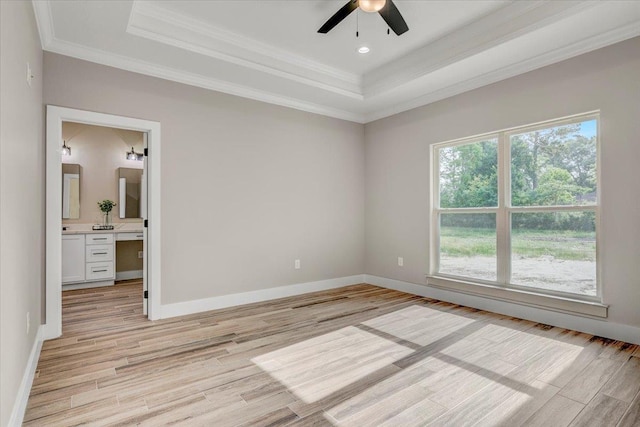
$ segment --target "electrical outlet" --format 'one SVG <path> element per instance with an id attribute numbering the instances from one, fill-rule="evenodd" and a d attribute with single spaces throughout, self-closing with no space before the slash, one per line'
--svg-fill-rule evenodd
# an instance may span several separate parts
<path id="1" fill-rule="evenodd" d="M 398 266 L 403 267 L 404 263 L 403 257 L 398 257 Z"/>
<path id="2" fill-rule="evenodd" d="M 142 259 L 144 255 L 143 251 L 138 251 L 138 258 L 141 259 Z"/>
<path id="3" fill-rule="evenodd" d="M 34 77 L 32 73 L 32 71 L 30 67 L 30 64 L 27 62 L 26 80 L 28 85 L 31 86 L 31 83 Z"/>
<path id="4" fill-rule="evenodd" d="M 27 335 L 29 334 L 30 330 L 30 312 L 27 312 L 26 315 L 26 331 Z"/>
<path id="5" fill-rule="evenodd" d="M 294 268 L 296 269 L 300 269 L 301 267 L 300 259 L 296 259 L 294 263 Z"/>

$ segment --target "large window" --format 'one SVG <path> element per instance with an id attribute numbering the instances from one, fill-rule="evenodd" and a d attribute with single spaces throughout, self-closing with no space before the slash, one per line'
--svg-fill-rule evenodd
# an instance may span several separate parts
<path id="1" fill-rule="evenodd" d="M 482 137 L 434 145 L 435 182 L 432 243 L 434 251 L 432 274 L 442 277 L 523 289 L 540 293 L 577 296 L 586 299 L 597 299 L 600 295 L 597 279 L 596 246 L 598 197 L 597 178 L 598 116 L 591 114 L 539 125 L 505 131 Z"/>

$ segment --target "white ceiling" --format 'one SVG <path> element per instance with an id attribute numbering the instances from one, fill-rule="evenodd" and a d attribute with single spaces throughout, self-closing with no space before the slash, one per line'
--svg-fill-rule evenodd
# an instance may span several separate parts
<path id="1" fill-rule="evenodd" d="M 394 0 L 411 30 L 401 36 L 387 35 L 387 26 L 379 15 L 356 11 L 326 35 L 316 31 L 346 0 L 299 1 L 295 0 L 175 1 L 142 1 L 138 0 L 88 1 L 33 0 L 44 50 L 50 51 L 124 69 L 236 95 L 362 123 L 397 113 L 640 35 L 640 1 L 544 1 L 468 0 L 418 1 Z M 368 55 L 357 54 L 356 49 L 364 44 L 372 49 Z"/>

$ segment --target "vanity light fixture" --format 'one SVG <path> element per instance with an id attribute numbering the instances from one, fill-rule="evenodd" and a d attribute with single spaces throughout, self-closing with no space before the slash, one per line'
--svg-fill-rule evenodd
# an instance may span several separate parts
<path id="1" fill-rule="evenodd" d="M 142 161 L 143 159 L 143 154 L 141 153 L 137 153 L 135 152 L 133 147 L 132 147 L 130 152 L 126 152 L 126 159 L 129 160 Z"/>
<path id="2" fill-rule="evenodd" d="M 66 145 L 66 141 L 64 139 L 63 141 L 63 145 L 61 150 L 61 154 L 64 156 L 70 156 L 71 154 L 71 148 Z"/>

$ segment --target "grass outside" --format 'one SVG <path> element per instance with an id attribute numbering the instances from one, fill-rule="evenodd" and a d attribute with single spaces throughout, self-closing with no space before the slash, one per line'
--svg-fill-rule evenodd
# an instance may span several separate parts
<path id="1" fill-rule="evenodd" d="M 527 230 L 517 229 L 512 231 L 512 240 L 511 244 L 513 256 L 528 258 L 536 258 L 544 256 L 549 256 L 561 260 L 595 261 L 595 249 L 596 245 L 594 232 L 565 231 L 551 230 Z M 496 234 L 495 229 L 462 227 L 441 227 L 441 251 L 442 255 L 454 257 L 485 256 L 496 256 Z"/>

